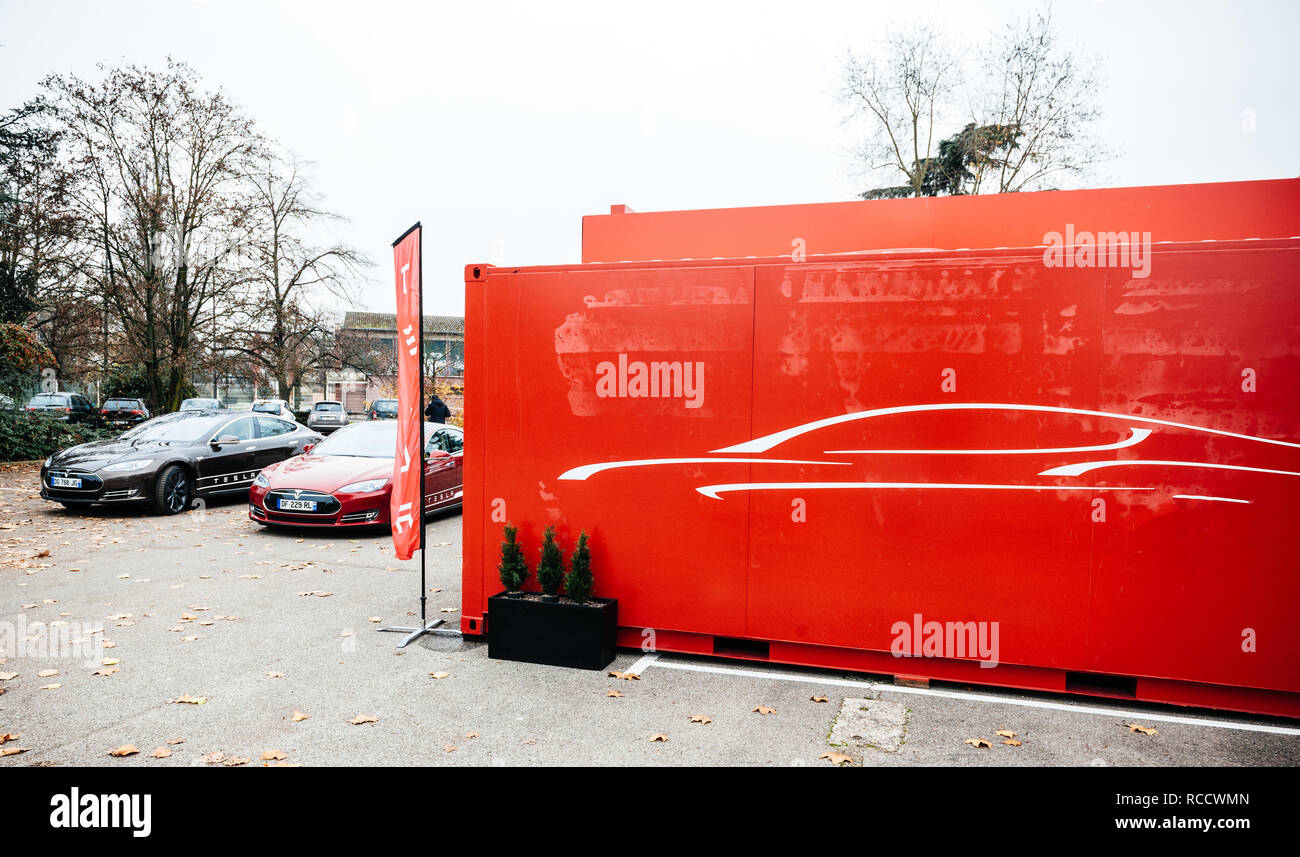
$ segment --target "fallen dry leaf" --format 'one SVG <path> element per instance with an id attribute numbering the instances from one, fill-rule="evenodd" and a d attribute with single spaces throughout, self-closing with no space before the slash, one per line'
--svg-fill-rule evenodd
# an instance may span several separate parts
<path id="1" fill-rule="evenodd" d="M 981 738 L 968 738 L 963 743 L 970 745 L 976 748 L 985 749 L 991 749 L 992 746 L 990 742 Z"/>
<path id="2" fill-rule="evenodd" d="M 820 755 L 818 759 L 827 759 L 834 765 L 838 766 L 850 763 L 852 760 L 850 756 L 840 753 L 832 751 L 828 751 Z"/>
<path id="3" fill-rule="evenodd" d="M 467 739 L 475 739 L 479 737 L 479 733 L 473 731 L 465 733 L 464 737 Z"/>
<path id="4" fill-rule="evenodd" d="M 711 724 L 713 722 L 711 717 L 706 715 L 697 715 L 699 714 L 689 716 L 689 723 Z"/>
<path id="5" fill-rule="evenodd" d="M 292 718 L 292 722 L 299 722 L 310 718 L 310 715 L 297 711 L 295 711 Z"/>
<path id="6" fill-rule="evenodd" d="M 607 697 L 621 698 L 624 696 L 620 691 L 611 689 L 606 692 Z"/>
<path id="7" fill-rule="evenodd" d="M 451 674 L 448 672 L 435 672 L 429 674 L 431 678 L 438 679 L 442 679 L 450 676 Z"/>
<path id="8" fill-rule="evenodd" d="M 182 737 L 177 737 L 175 738 L 167 739 L 166 744 L 171 745 L 178 745 L 184 743 L 186 739 Z"/>
<path id="9" fill-rule="evenodd" d="M 360 714 L 346 721 L 353 725 L 359 725 L 367 723 L 373 723 L 379 721 L 376 716 Z"/>
<path id="10" fill-rule="evenodd" d="M 222 763 L 226 767 L 240 766 L 248 763 L 251 759 L 244 757 L 232 756 L 225 759 Z"/>
<path id="11" fill-rule="evenodd" d="M 272 671 L 266 673 L 264 677 L 271 678 L 281 678 L 285 677 L 285 673 Z"/>
<path id="12" fill-rule="evenodd" d="M 1159 733 L 1155 727 L 1149 727 L 1131 723 L 1123 724 L 1131 729 L 1129 730 L 1134 733 L 1140 733 L 1146 735 L 1155 735 Z"/>
<path id="13" fill-rule="evenodd" d="M 810 697 L 810 701 L 817 703 L 829 703 L 829 698 L 823 695 L 821 696 L 814 696 Z"/>
<path id="14" fill-rule="evenodd" d="M 1008 738 L 1000 742 L 1005 745 L 1016 746 L 1021 746 L 1022 742 L 1018 740 L 1010 738 Z"/>
<path id="15" fill-rule="evenodd" d="M 609 677 L 613 677 L 617 679 L 630 681 L 635 680 L 639 681 L 640 679 L 638 674 L 629 672 L 611 671 L 608 674 Z"/>
<path id="16" fill-rule="evenodd" d="M 119 668 L 113 667 L 109 667 L 105 668 L 102 668 L 93 672 L 91 676 L 108 676 L 121 671 Z"/>
<path id="17" fill-rule="evenodd" d="M 159 746 L 148 755 L 152 758 L 167 758 L 172 755 L 172 751 L 165 746 Z"/>
<path id="18" fill-rule="evenodd" d="M 59 689 L 63 685 L 56 683 L 41 686 L 39 689 L 44 690 L 50 690 Z"/>
<path id="19" fill-rule="evenodd" d="M 764 705 L 760 705 L 751 710 L 765 716 L 775 713 L 775 709 Z"/>
<path id="20" fill-rule="evenodd" d="M 128 744 L 109 751 L 108 755 L 115 757 L 124 757 L 134 755 L 139 753 L 139 749 L 133 745 Z"/>
<path id="21" fill-rule="evenodd" d="M 666 743 L 669 739 L 667 735 L 663 734 L 655 734 L 649 739 L 651 743 L 658 742 L 662 742 Z"/>
<path id="22" fill-rule="evenodd" d="M 1015 738 L 1017 733 L 1011 730 L 998 730 L 996 733 L 998 736 L 1011 739 L 1011 738 Z"/>
<path id="23" fill-rule="evenodd" d="M 201 697 L 195 698 L 188 694 L 185 694 L 171 701 L 173 703 L 202 705 L 206 703 L 206 697 Z"/>
<path id="24" fill-rule="evenodd" d="M 12 748 L 0 747 L 0 757 L 16 755 L 28 752 L 31 748 Z"/>
<path id="25" fill-rule="evenodd" d="M 448 744 L 450 745 L 444 745 L 442 749 L 446 753 L 450 753 L 455 752 L 459 749 L 457 746 Z"/>
<path id="26" fill-rule="evenodd" d="M 260 760 L 267 761 L 277 761 L 287 759 L 287 754 L 281 750 L 271 750 L 263 753 Z"/>
<path id="27" fill-rule="evenodd" d="M 56 669 L 45 669 L 47 670 L 42 670 L 37 673 L 37 676 L 43 678 L 53 677 L 59 675 L 59 671 Z"/>

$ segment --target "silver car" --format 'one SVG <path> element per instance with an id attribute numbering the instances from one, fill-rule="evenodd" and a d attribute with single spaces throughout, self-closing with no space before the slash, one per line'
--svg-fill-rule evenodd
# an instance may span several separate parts
<path id="1" fill-rule="evenodd" d="M 341 401 L 319 401 L 314 403 L 307 419 L 307 425 L 309 429 L 325 434 L 333 432 L 349 423 L 349 416 Z"/>

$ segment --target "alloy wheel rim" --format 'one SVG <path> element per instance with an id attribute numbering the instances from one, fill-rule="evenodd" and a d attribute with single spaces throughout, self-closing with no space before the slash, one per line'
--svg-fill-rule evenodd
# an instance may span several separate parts
<path id="1" fill-rule="evenodd" d="M 165 487 L 165 498 L 169 509 L 174 512 L 178 512 L 184 509 L 187 500 L 186 481 L 183 473 L 178 471 L 170 475 Z"/>

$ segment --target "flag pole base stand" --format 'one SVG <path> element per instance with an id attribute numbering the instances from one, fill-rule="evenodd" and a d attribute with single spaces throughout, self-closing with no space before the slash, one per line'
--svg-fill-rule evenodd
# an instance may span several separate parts
<path id="1" fill-rule="evenodd" d="M 382 627 L 376 630 L 383 632 L 393 632 L 409 634 L 397 645 L 400 650 L 422 635 L 426 634 L 447 635 L 447 631 L 439 632 L 435 630 L 445 623 L 446 619 L 439 619 L 428 623 L 421 627 L 402 627 L 398 626 L 388 627 Z M 459 636 L 459 632 L 455 632 L 455 636 Z"/>

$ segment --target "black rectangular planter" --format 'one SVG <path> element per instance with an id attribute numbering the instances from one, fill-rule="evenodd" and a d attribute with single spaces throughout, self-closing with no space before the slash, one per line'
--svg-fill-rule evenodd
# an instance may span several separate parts
<path id="1" fill-rule="evenodd" d="M 553 602 L 543 601 L 537 593 L 527 593 L 519 597 L 509 597 L 503 592 L 489 598 L 487 619 L 488 653 L 490 658 L 592 670 L 602 669 L 614 660 L 617 625 L 617 599 L 593 598 L 581 605 L 565 599 Z"/>

